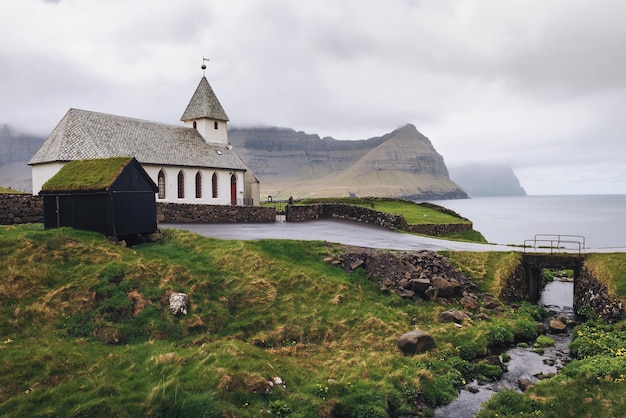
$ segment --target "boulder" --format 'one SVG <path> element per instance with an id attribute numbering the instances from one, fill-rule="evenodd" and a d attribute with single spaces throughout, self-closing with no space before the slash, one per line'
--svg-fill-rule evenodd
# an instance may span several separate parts
<path id="1" fill-rule="evenodd" d="M 478 310 L 480 306 L 477 298 L 470 295 L 465 295 L 459 302 L 464 309 L 473 311 Z"/>
<path id="2" fill-rule="evenodd" d="M 562 333 L 566 332 L 567 328 L 567 325 L 561 321 L 557 319 L 552 319 L 554 320 L 550 320 L 549 325 L 551 332 L 556 333 Z"/>
<path id="3" fill-rule="evenodd" d="M 420 278 L 418 279 L 414 279 L 410 281 L 411 289 L 414 292 L 418 295 L 423 295 L 426 291 L 431 285 L 431 281 L 426 278 Z"/>
<path id="4" fill-rule="evenodd" d="M 399 337 L 397 344 L 398 347 L 403 354 L 411 355 L 422 352 L 436 345 L 434 338 L 429 334 L 419 329 L 417 329 L 406 333 Z"/>
<path id="5" fill-rule="evenodd" d="M 454 279 L 447 280 L 439 276 L 437 276 L 432 279 L 432 286 L 436 288 L 438 292 L 439 297 L 449 298 L 453 296 L 455 292 L 459 287 L 458 282 Z"/>
<path id="6" fill-rule="evenodd" d="M 175 292 L 170 295 L 169 302 L 169 308 L 171 313 L 176 316 L 181 315 L 186 315 L 188 311 L 187 307 L 188 299 L 187 294 L 183 293 L 177 293 Z"/>
<path id="7" fill-rule="evenodd" d="M 485 295 L 487 296 L 484 296 L 482 302 L 483 302 L 483 306 L 487 309 L 494 309 L 500 306 L 500 303 L 493 297 L 489 295 Z"/>
<path id="8" fill-rule="evenodd" d="M 438 319 L 441 322 L 450 322 L 461 323 L 465 319 L 470 317 L 466 313 L 460 310 L 454 309 L 450 309 L 439 314 Z"/>

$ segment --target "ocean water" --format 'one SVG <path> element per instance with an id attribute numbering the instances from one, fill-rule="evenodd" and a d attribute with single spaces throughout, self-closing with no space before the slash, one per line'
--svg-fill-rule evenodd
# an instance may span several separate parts
<path id="1" fill-rule="evenodd" d="M 561 195 L 557 196 L 484 197 L 468 199 L 435 201 L 431 202 L 448 208 L 473 221 L 475 230 L 480 231 L 490 243 L 521 245 L 526 240 L 533 239 L 536 234 L 582 235 L 585 239 L 585 247 L 591 249 L 626 248 L 626 195 Z"/>

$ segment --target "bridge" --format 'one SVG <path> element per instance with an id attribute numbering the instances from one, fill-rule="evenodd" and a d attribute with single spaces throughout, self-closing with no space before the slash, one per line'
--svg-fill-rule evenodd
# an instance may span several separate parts
<path id="1" fill-rule="evenodd" d="M 528 297 L 531 301 L 535 302 L 539 300 L 541 289 L 545 286 L 543 271 L 545 269 L 571 269 L 574 273 L 574 283 L 578 279 L 584 261 L 585 237 L 577 235 L 543 234 L 536 234 L 533 239 L 525 240 L 524 245 L 523 262 L 523 266 L 527 283 Z"/>

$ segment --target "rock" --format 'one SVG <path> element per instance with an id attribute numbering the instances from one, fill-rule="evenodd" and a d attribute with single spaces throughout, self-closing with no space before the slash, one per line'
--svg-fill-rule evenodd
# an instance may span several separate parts
<path id="1" fill-rule="evenodd" d="M 490 320 L 490 318 L 487 314 L 483 313 L 480 313 L 475 317 L 480 320 L 486 321 Z"/>
<path id="2" fill-rule="evenodd" d="M 415 293 L 411 290 L 398 290 L 398 294 L 402 297 L 406 299 L 414 299 L 415 295 Z"/>
<path id="3" fill-rule="evenodd" d="M 438 292 L 439 297 L 448 298 L 453 296 L 455 292 L 459 287 L 458 282 L 454 279 L 447 280 L 439 276 L 435 276 L 432 281 L 432 286 L 436 288 Z"/>
<path id="4" fill-rule="evenodd" d="M 432 301 L 438 298 L 438 289 L 433 286 L 430 286 L 424 293 L 424 298 L 427 300 Z"/>
<path id="5" fill-rule="evenodd" d="M 546 333 L 545 325 L 544 324 L 540 322 L 537 322 L 535 323 L 538 334 L 541 335 Z"/>
<path id="6" fill-rule="evenodd" d="M 489 295 L 486 295 L 483 299 L 483 306 L 487 309 L 494 309 L 500 306 L 500 303 L 493 297 Z"/>
<path id="7" fill-rule="evenodd" d="M 480 306 L 476 297 L 473 297 L 469 295 L 465 295 L 459 302 L 464 309 L 474 311 L 474 310 L 478 310 Z"/>
<path id="8" fill-rule="evenodd" d="M 187 308 L 188 298 L 187 294 L 183 293 L 171 293 L 169 300 L 169 308 L 171 313 L 176 316 L 181 315 L 186 315 L 188 310 Z"/>
<path id="9" fill-rule="evenodd" d="M 397 344 L 398 347 L 402 353 L 410 355 L 422 352 L 436 345 L 434 338 L 427 333 L 419 329 L 417 329 L 406 333 L 399 337 Z"/>
<path id="10" fill-rule="evenodd" d="M 562 333 L 566 332 L 567 328 L 566 324 L 556 319 L 552 319 L 554 320 L 550 320 L 549 325 L 551 332 L 556 333 Z"/>
<path id="11" fill-rule="evenodd" d="M 351 270 L 355 270 L 359 267 L 364 264 L 364 261 L 360 259 L 356 259 L 350 266 Z"/>
<path id="12" fill-rule="evenodd" d="M 418 295 L 423 295 L 426 290 L 431 286 L 430 280 L 426 278 L 421 278 L 419 279 L 414 279 L 410 281 L 411 289 L 412 290 Z"/>
<path id="13" fill-rule="evenodd" d="M 451 309 L 440 313 L 437 319 L 441 322 L 450 322 L 461 323 L 465 319 L 470 317 L 466 313 L 460 310 L 455 309 Z"/>
<path id="14" fill-rule="evenodd" d="M 533 383 L 530 379 L 525 377 L 522 377 L 518 379 L 518 386 L 522 392 L 525 392 L 529 387 L 533 385 Z"/>

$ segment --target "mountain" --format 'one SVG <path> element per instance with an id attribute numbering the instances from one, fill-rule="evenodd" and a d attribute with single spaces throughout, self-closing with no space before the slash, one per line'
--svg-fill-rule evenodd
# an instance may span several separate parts
<path id="1" fill-rule="evenodd" d="M 45 137 L 16 133 L 8 124 L 0 124 L 0 186 L 22 191 L 32 192 L 31 174 L 31 170 L 27 163 L 44 141 Z"/>
<path id="2" fill-rule="evenodd" d="M 269 195 L 276 199 L 311 197 L 371 196 L 404 198 L 418 200 L 460 198 L 467 198 L 466 193 L 449 178 L 448 171 L 441 155 L 437 153 L 431 142 L 412 125 L 408 124 L 384 136 L 355 141 L 340 141 L 330 137 L 325 138 L 285 128 L 232 128 L 229 132 L 229 139 L 235 151 L 261 180 L 262 196 Z"/>
<path id="3" fill-rule="evenodd" d="M 451 180 L 442 157 L 435 149 L 429 139 L 422 135 L 413 125 L 409 124 L 383 136 L 353 141 L 344 141 L 285 128 L 270 127 L 254 128 L 229 128 L 229 140 L 235 151 L 261 181 L 261 193 L 279 199 L 310 197 L 374 196 L 379 197 L 396 197 L 418 200 L 466 198 L 467 194 Z M 0 125 L 0 185 L 23 191 L 31 191 L 31 172 L 27 163 L 46 138 L 17 134 L 7 125 Z"/>
<path id="4" fill-rule="evenodd" d="M 466 191 L 470 197 L 493 196 L 525 196 L 526 192 L 520 184 L 519 180 L 511 167 L 505 165 L 491 164 L 469 164 L 458 167 L 450 167 L 450 177 Z"/>

